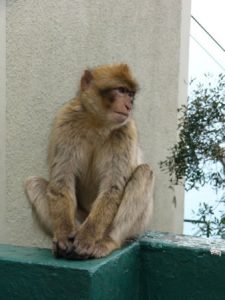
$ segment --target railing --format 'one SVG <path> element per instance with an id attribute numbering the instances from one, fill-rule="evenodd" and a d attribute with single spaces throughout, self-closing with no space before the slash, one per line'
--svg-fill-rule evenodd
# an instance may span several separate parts
<path id="1" fill-rule="evenodd" d="M 206 227 L 206 237 L 210 237 L 210 223 L 206 221 L 197 220 L 189 219 L 184 219 L 184 222 L 188 223 L 197 224 L 204 224 Z"/>

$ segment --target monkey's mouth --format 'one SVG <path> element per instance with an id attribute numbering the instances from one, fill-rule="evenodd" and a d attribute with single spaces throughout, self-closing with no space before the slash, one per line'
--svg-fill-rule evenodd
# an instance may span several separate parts
<path id="1" fill-rule="evenodd" d="M 122 112 L 115 111 L 114 113 L 117 113 L 115 114 L 121 115 L 127 118 L 129 115 L 129 114 Z"/>
<path id="2" fill-rule="evenodd" d="M 124 122 L 129 116 L 129 114 L 127 113 L 122 112 L 114 111 L 115 117 L 118 122 Z"/>

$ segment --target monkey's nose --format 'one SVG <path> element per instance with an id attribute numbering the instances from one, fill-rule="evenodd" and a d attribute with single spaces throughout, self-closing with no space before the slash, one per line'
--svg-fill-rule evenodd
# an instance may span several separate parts
<path id="1" fill-rule="evenodd" d="M 124 104 L 127 111 L 129 112 L 130 111 L 132 107 L 131 101 L 132 100 L 128 99 L 125 104 Z"/>
<path id="2" fill-rule="evenodd" d="M 125 104 L 125 106 L 128 112 L 129 110 L 130 112 L 131 108 L 129 105 Z"/>

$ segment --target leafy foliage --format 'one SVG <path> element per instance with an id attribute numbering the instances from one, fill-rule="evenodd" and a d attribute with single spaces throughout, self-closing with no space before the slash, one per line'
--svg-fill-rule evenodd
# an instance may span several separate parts
<path id="1" fill-rule="evenodd" d="M 205 83 L 198 83 L 191 91 L 188 101 L 188 105 L 183 105 L 178 111 L 180 116 L 178 122 L 179 137 L 178 141 L 170 150 L 170 154 L 165 161 L 160 163 L 161 168 L 169 173 L 171 187 L 185 182 L 185 189 L 188 190 L 195 188 L 197 189 L 201 186 L 208 184 L 217 191 L 224 191 L 225 185 L 225 75 L 220 74 L 215 84 L 210 83 L 210 76 L 207 74 Z M 199 226 L 200 230 L 203 235 L 222 234 L 225 232 L 225 216 L 218 220 L 214 215 L 213 208 L 205 204 L 198 210 Z M 219 201 L 225 203 L 225 197 L 224 193 Z M 205 227 L 201 224 L 205 223 Z M 192 81 L 191 88 L 194 82 Z"/>

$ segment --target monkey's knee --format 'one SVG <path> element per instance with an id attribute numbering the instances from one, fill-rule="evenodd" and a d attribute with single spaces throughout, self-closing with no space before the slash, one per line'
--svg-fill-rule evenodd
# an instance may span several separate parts
<path id="1" fill-rule="evenodd" d="M 46 180 L 40 177 L 34 176 L 27 178 L 24 183 L 24 188 L 28 199 L 33 206 L 35 202 L 38 198 L 42 197 L 45 197 L 48 183 Z"/>
<path id="2" fill-rule="evenodd" d="M 153 198 L 154 176 L 153 171 L 150 166 L 146 164 L 142 164 L 137 167 L 129 180 L 125 189 L 123 198 L 116 216 L 115 217 L 110 235 L 114 240 L 122 242 L 128 239 L 139 235 L 144 233 L 150 226 L 153 210 Z"/>
<path id="3" fill-rule="evenodd" d="M 46 194 L 48 183 L 45 179 L 35 176 L 31 177 L 30 177 L 25 181 L 24 186 L 26 194 L 31 204 L 37 218 L 41 226 L 47 234 L 53 235 L 52 234 L 52 225 L 50 216 L 49 211 Z"/>
<path id="4" fill-rule="evenodd" d="M 139 191 L 141 194 L 143 190 L 143 194 L 146 190 L 150 190 L 153 191 L 154 187 L 155 178 L 153 170 L 148 164 L 142 164 L 138 166 L 137 167 L 134 171 L 130 179 L 131 184 L 132 186 L 135 184 L 139 190 Z"/>
<path id="5" fill-rule="evenodd" d="M 57 200 L 65 197 L 68 198 L 74 197 L 74 194 L 72 190 L 65 184 L 60 183 L 56 181 L 57 182 L 49 182 L 47 189 L 47 195 L 50 200 Z"/>
<path id="6" fill-rule="evenodd" d="M 151 179 L 155 178 L 154 177 L 154 173 L 152 168 L 147 164 L 142 164 L 138 166 L 137 167 L 134 172 L 134 176 L 137 177 L 143 177 L 141 178 L 145 177 Z"/>

